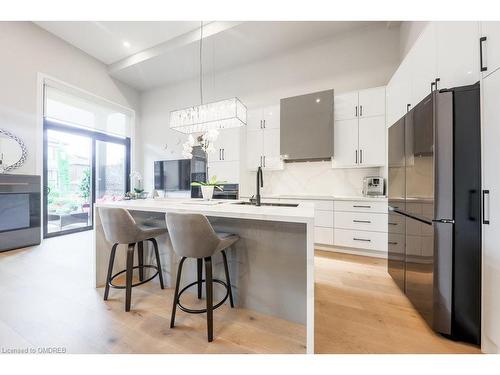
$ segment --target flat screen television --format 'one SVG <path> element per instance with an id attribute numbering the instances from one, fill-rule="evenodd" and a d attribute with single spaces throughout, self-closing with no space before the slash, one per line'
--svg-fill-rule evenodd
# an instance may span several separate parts
<path id="1" fill-rule="evenodd" d="M 180 160 L 176 160 L 154 161 L 154 184 L 156 190 L 173 191 L 191 191 L 191 159 L 182 159 Z"/>

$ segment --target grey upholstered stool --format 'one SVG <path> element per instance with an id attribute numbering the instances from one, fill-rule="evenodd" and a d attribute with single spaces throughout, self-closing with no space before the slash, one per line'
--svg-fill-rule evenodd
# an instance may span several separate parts
<path id="1" fill-rule="evenodd" d="M 173 328 L 175 323 L 175 317 L 177 304 L 181 310 L 190 313 L 207 313 L 207 324 L 208 342 L 213 341 L 213 310 L 219 307 L 229 298 L 231 307 L 234 307 L 230 281 L 228 265 L 225 250 L 230 247 L 239 239 L 239 235 L 223 233 L 216 233 L 206 217 L 200 214 L 166 213 L 166 219 L 167 225 L 174 252 L 178 255 L 182 257 L 178 267 L 177 277 L 174 296 L 170 327 Z M 206 282 L 206 309 L 195 310 L 184 307 L 180 302 L 180 297 L 182 293 L 190 287 L 196 285 L 198 286 L 198 298 L 201 298 L 202 282 Z M 198 280 L 189 284 L 179 291 L 183 263 L 188 258 L 197 258 Z M 226 282 L 212 278 L 212 256 L 219 251 L 222 253 L 226 278 Z M 226 295 L 221 301 L 214 305 L 213 302 L 213 281 L 226 287 Z M 202 279 L 202 271 L 203 259 L 205 263 L 206 280 Z"/>
<path id="2" fill-rule="evenodd" d="M 155 237 L 167 232 L 166 227 L 151 227 L 139 226 L 135 221 L 131 215 L 126 209 L 116 208 L 101 207 L 98 209 L 106 239 L 113 244 L 110 256 L 104 296 L 104 300 L 108 299 L 109 290 L 110 286 L 119 289 L 126 289 L 125 311 L 130 311 L 131 299 L 131 291 L 133 287 L 138 286 L 150 281 L 158 275 L 160 283 L 161 289 L 164 289 L 158 246 Z M 115 255 L 118 244 L 128 244 L 126 269 L 112 275 Z M 156 260 L 156 266 L 152 265 L 144 265 L 143 256 L 143 241 L 149 241 L 153 243 Z M 126 285 L 121 287 L 112 283 L 115 278 L 126 272 Z M 150 268 L 157 271 L 152 276 L 144 280 L 144 268 Z M 139 269 L 139 282 L 132 285 L 132 277 L 134 269 Z M 134 260 L 135 243 L 138 245 L 138 266 L 133 266 Z"/>

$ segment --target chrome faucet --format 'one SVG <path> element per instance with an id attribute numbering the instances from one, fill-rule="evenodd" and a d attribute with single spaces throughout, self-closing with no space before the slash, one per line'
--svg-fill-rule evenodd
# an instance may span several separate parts
<path id="1" fill-rule="evenodd" d="M 260 192 L 260 188 L 263 187 L 263 175 L 262 168 L 259 166 L 257 170 L 256 179 L 256 206 L 261 206 L 261 199 Z"/>

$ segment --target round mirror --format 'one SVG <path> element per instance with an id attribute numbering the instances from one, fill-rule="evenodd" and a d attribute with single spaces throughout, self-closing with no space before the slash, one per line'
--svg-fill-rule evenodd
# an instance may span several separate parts
<path id="1" fill-rule="evenodd" d="M 27 151 L 24 142 L 19 138 L 13 134 L 6 130 L 0 129 L 0 159 L 2 160 L 2 164 L 0 166 L 0 172 L 7 172 L 17 168 L 21 167 L 25 161 L 27 156 Z"/>

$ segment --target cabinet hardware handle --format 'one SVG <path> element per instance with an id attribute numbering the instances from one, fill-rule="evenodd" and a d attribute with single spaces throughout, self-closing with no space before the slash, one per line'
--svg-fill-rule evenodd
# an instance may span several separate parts
<path id="1" fill-rule="evenodd" d="M 490 205 L 490 201 L 489 196 L 490 198 L 490 194 L 489 190 L 483 190 L 482 208 L 483 214 L 483 224 L 490 224 L 489 209 Z M 486 212 L 486 195 L 488 198 L 488 206 L 487 204 L 488 211 L 486 215 Z"/>
<path id="2" fill-rule="evenodd" d="M 266 157 L 264 154 L 263 159 L 263 165 L 265 169 L 266 166 Z"/>
<path id="3" fill-rule="evenodd" d="M 355 150 L 355 163 L 358 164 L 358 150 Z"/>
<path id="4" fill-rule="evenodd" d="M 355 106 L 355 117 L 358 117 L 358 106 Z"/>
<path id="5" fill-rule="evenodd" d="M 392 245 L 396 245 L 399 243 L 395 242 L 388 242 L 388 244 Z"/>
<path id="6" fill-rule="evenodd" d="M 353 208 L 371 208 L 371 206 L 367 205 L 353 205 Z"/>
<path id="7" fill-rule="evenodd" d="M 360 117 L 364 116 L 363 115 L 363 108 L 361 104 L 360 106 Z"/>
<path id="8" fill-rule="evenodd" d="M 411 111 L 410 110 L 411 104 L 407 104 L 407 112 Z"/>
<path id="9" fill-rule="evenodd" d="M 263 162 L 262 161 L 263 157 L 261 155 L 260 157 L 260 166 L 262 167 L 263 166 Z"/>
<path id="10" fill-rule="evenodd" d="M 264 130 L 266 127 L 266 121 L 264 118 L 263 123 Z"/>
<path id="11" fill-rule="evenodd" d="M 353 222 L 358 223 L 371 223 L 371 221 L 367 220 L 353 220 Z"/>
<path id="12" fill-rule="evenodd" d="M 391 225 L 395 226 L 398 224 L 396 223 L 389 222 L 388 224 Z"/>
<path id="13" fill-rule="evenodd" d="M 219 160 L 222 160 L 222 149 L 219 149 Z"/>
<path id="14" fill-rule="evenodd" d="M 487 39 L 488 38 L 484 36 L 479 39 L 480 43 L 480 72 L 487 71 L 487 66 L 483 66 L 483 41 L 484 43 Z"/>
<path id="15" fill-rule="evenodd" d="M 353 239 L 353 240 L 358 241 L 367 242 L 371 242 L 371 241 L 370 239 L 354 238 Z"/>
<path id="16" fill-rule="evenodd" d="M 222 160 L 225 160 L 225 149 L 222 149 Z"/>
<path id="17" fill-rule="evenodd" d="M 363 151 L 361 148 L 360 153 L 360 164 L 364 163 L 363 162 Z"/>

